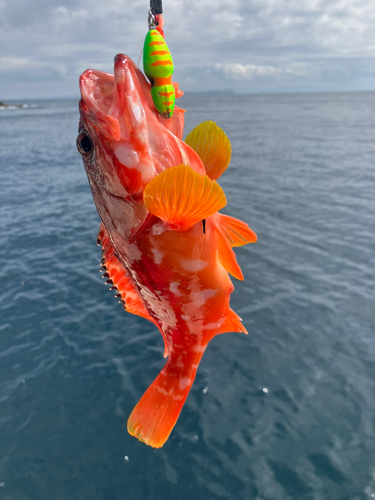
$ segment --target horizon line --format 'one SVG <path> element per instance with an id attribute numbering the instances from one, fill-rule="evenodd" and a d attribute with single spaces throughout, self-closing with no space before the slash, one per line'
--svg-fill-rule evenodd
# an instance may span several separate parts
<path id="1" fill-rule="evenodd" d="M 294 90 L 274 91 L 270 91 L 236 92 L 232 90 L 220 90 L 198 91 L 185 91 L 183 95 L 188 96 L 227 95 L 235 96 L 258 95 L 284 95 L 307 94 L 325 94 L 348 93 L 362 93 L 375 92 L 375 89 L 362 89 L 360 90 Z M 44 97 L 32 97 L 10 98 L 1 98 L 0 102 L 13 101 L 52 100 L 79 100 L 81 95 L 77 94 L 77 95 L 56 96 Z"/>

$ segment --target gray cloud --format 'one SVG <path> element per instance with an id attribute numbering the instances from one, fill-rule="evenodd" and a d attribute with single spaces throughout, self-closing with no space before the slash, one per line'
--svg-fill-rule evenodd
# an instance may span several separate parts
<path id="1" fill-rule="evenodd" d="M 253 64 L 248 64 L 246 65 L 238 63 L 218 63 L 214 65 L 216 69 L 224 74 L 226 78 L 234 80 L 249 80 L 257 76 L 273 76 L 280 75 L 284 70 L 271 66 L 261 66 Z M 291 70 L 286 70 L 289 72 Z"/>
<path id="2" fill-rule="evenodd" d="M 175 77 L 183 89 L 190 91 L 217 89 L 233 89 L 239 92 L 268 91 L 369 89 L 375 86 L 374 62 L 375 52 L 375 1 L 369 0 L 253 0 L 164 0 L 166 38 L 175 62 Z M 0 0 L 0 41 L 2 48 L 0 63 L 0 98 L 69 95 L 77 94 L 77 80 L 80 73 L 89 67 L 112 71 L 113 56 L 119 52 L 125 52 L 138 62 L 147 26 L 148 0 L 137 0 L 125 4 L 124 0 L 62 0 L 58 1 L 44 0 Z M 40 86 L 34 84 L 39 78 Z"/>

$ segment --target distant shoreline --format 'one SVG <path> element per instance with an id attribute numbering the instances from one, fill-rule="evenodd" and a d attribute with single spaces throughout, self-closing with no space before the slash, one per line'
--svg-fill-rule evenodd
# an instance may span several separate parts
<path id="1" fill-rule="evenodd" d="M 22 104 L 6 104 L 5 102 L 1 101 L 0 102 L 0 108 L 21 108 L 25 106 Z"/>
<path id="2" fill-rule="evenodd" d="M 233 96 L 237 97 L 246 96 L 264 96 L 281 95 L 285 96 L 298 95 L 312 95 L 335 94 L 359 94 L 374 93 L 375 89 L 370 89 L 368 90 L 347 90 L 343 91 L 339 90 L 335 91 L 299 90 L 293 91 L 272 91 L 268 92 L 266 91 L 240 92 L 235 92 L 231 90 L 193 91 L 185 91 L 184 95 L 187 97 L 196 97 L 203 96 L 201 97 L 214 96 Z M 75 96 L 30 97 L 14 98 L 10 98 L 6 100 L 11 103 L 9 104 L 4 103 L 4 101 L 0 101 L 0 107 L 8 108 L 9 107 L 17 107 L 22 108 L 25 104 L 18 104 L 20 100 L 24 102 L 35 101 L 41 101 L 74 100 L 79 101 L 81 96 L 77 95 Z M 17 101 L 17 104 L 12 103 Z"/>

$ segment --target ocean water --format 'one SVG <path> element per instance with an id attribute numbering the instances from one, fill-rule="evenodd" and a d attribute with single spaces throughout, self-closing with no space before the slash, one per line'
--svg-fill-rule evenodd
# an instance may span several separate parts
<path id="1" fill-rule="evenodd" d="M 375 169 L 375 93 L 226 96 L 185 96 L 180 105 L 186 109 L 186 133 L 203 120 L 214 120 L 227 132 L 233 146 L 232 164 L 220 180 L 228 199 L 226 212 L 245 221 L 258 233 L 258 243 L 235 250 L 246 280 L 236 283 L 231 303 L 250 333 L 220 335 L 210 343 L 183 411 L 166 445 L 160 451 L 148 447 L 126 433 L 126 417 L 163 366 L 163 342 L 158 329 L 144 319 L 126 313 L 104 284 L 99 272 L 100 250 L 95 244 L 99 220 L 75 141 L 78 119 L 76 100 L 32 101 L 26 109 L 4 109 L 0 111 L 0 475 L 0 498 L 6 500 L 215 500 L 362 500 L 375 498 Z"/>

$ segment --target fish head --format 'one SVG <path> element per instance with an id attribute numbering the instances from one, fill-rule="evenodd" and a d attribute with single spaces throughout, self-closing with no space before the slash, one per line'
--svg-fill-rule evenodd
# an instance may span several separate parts
<path id="1" fill-rule="evenodd" d="M 145 209 L 142 205 L 143 189 L 157 174 L 183 161 L 183 151 L 189 148 L 182 141 L 184 121 L 184 111 L 176 107 L 173 116 L 169 119 L 163 118 L 156 109 L 151 94 L 151 86 L 143 74 L 130 58 L 123 54 L 118 54 L 114 61 L 114 74 L 93 70 L 86 70 L 80 77 L 81 100 L 79 104 L 80 120 L 77 147 L 82 157 L 99 214 L 105 223 L 105 213 L 111 213 L 114 199 L 121 200 L 126 204 L 121 208 L 128 220 L 135 214 L 134 226 L 144 217 Z"/>
<path id="2" fill-rule="evenodd" d="M 77 140 L 77 148 L 82 156 L 89 179 L 121 196 L 140 196 L 144 188 L 155 175 L 167 167 L 177 165 L 180 159 L 178 146 L 177 141 L 182 139 L 184 120 L 184 112 L 178 108 L 171 119 L 164 119 L 156 109 L 151 96 L 151 87 L 142 73 L 128 56 L 119 53 L 115 58 L 114 74 L 93 70 L 87 70 L 80 77 L 81 100 L 79 105 L 80 117 L 79 134 Z"/>

